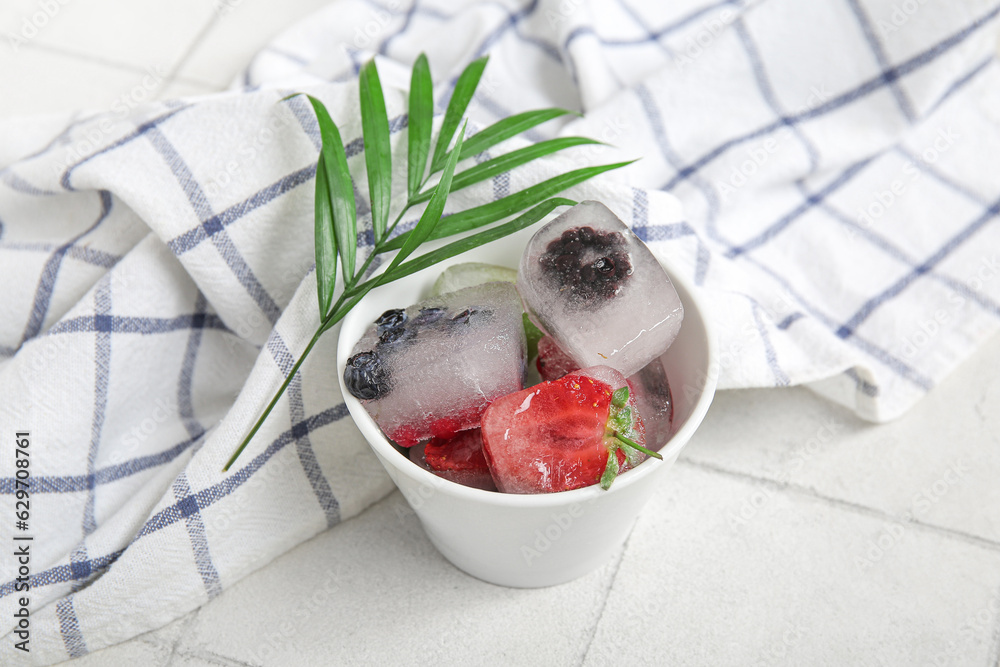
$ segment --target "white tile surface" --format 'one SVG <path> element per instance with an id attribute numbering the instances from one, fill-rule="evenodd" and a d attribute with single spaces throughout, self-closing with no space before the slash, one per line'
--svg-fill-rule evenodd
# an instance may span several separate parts
<path id="1" fill-rule="evenodd" d="M 21 45 L 21 40 L 29 41 L 34 39 L 41 32 L 64 20 L 58 17 L 62 11 L 52 7 L 46 12 L 36 0 L 5 0 L 0 6 L 0 35 L 4 36 L 4 45 L 16 51 Z"/>
<path id="2" fill-rule="evenodd" d="M 281 20 L 275 20 L 275 3 L 271 0 L 222 0 L 219 19 L 214 22 L 205 36 L 192 51 L 177 75 L 220 88 L 227 87 L 246 66 L 259 49 L 290 24 L 327 5 L 328 0 L 288 0 L 281 3 Z"/>
<path id="3" fill-rule="evenodd" d="M 161 67 L 170 71 L 193 45 L 200 34 L 218 14 L 215 2 L 201 0 L 172 0 L 168 2 L 135 2 L 131 0 L 73 0 L 62 5 L 50 24 L 41 29 L 35 39 L 39 44 L 54 46 L 70 52 L 145 69 L 150 66 Z"/>
<path id="4" fill-rule="evenodd" d="M 136 86 L 141 86 L 145 74 L 128 68 L 110 66 L 94 61 L 34 47 L 30 45 L 15 51 L 0 47 L 0 90 L 20 92 L 0 95 L 0 118 L 74 111 L 75 110 L 108 111 L 113 103 Z"/>
<path id="5" fill-rule="evenodd" d="M 584 665 L 610 664 L 733 665 L 781 664 L 800 665 L 928 664 L 942 656 L 957 658 L 952 664 L 986 665 L 993 647 L 993 627 L 963 632 L 967 620 L 990 605 L 994 592 L 1000 589 L 1000 551 L 942 537 L 937 532 L 910 526 L 895 528 L 876 515 L 833 506 L 808 494 L 791 493 L 751 480 L 729 478 L 681 462 L 636 525 Z M 744 523 L 734 519 L 744 497 L 755 494 L 761 498 L 758 512 Z"/>
<path id="6" fill-rule="evenodd" d="M 808 489 L 828 497 L 872 508 L 896 517 L 912 517 L 915 522 L 945 528 L 1000 545 L 1000 437 L 1000 376 L 983 370 L 1000 368 L 1000 340 L 995 340 L 937 387 L 918 407 L 894 423 L 872 426 L 801 388 L 763 392 L 728 392 L 718 396 L 699 438 L 683 454 L 688 459 L 722 469 Z"/>
<path id="7" fill-rule="evenodd" d="M 403 656 L 412 664 L 492 665 L 500 654 L 513 663 L 571 664 L 580 660 L 581 639 L 590 633 L 613 573 L 614 564 L 566 586 L 537 590 L 508 589 L 481 582 L 455 569 L 435 551 L 400 494 L 396 493 L 360 517 L 322 535 L 281 558 L 284 566 L 251 576 L 203 608 L 178 652 L 209 651 L 252 664 L 324 664 L 336 655 L 367 664 L 397 664 Z M 493 621 L 503 618 L 502 631 Z"/>

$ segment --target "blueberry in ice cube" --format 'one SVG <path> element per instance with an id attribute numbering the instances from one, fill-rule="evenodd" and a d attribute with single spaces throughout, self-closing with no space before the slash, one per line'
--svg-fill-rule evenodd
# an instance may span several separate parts
<path id="1" fill-rule="evenodd" d="M 348 359 L 344 376 L 345 383 L 351 394 L 360 399 L 369 400 L 377 399 L 387 394 L 391 388 L 387 370 L 381 358 L 376 352 L 366 351 L 354 355 Z"/>
<path id="2" fill-rule="evenodd" d="M 524 378 L 525 342 L 521 303 L 513 284 L 494 282 L 435 296 L 407 308 L 388 311 L 372 324 L 356 345 L 344 377 L 345 383 L 352 394 L 365 400 L 365 408 L 388 437 L 401 446 L 408 447 L 440 434 L 444 430 L 454 433 L 476 427 L 485 408 L 495 398 L 520 389 Z"/>
<path id="3" fill-rule="evenodd" d="M 384 312 L 375 322 L 379 335 L 388 330 L 398 328 L 404 326 L 407 320 L 407 315 L 405 309 L 392 309 Z"/>

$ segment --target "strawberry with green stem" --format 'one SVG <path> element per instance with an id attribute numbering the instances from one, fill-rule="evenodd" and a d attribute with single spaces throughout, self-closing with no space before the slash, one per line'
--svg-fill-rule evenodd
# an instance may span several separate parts
<path id="1" fill-rule="evenodd" d="M 613 392 L 606 429 L 606 438 L 609 454 L 605 470 L 599 481 L 603 489 L 608 490 L 618 474 L 628 468 L 636 467 L 647 455 L 662 460 L 662 456 L 632 439 L 636 433 L 638 423 L 640 435 L 644 436 L 644 431 L 638 417 L 638 411 L 626 384 Z M 623 452 L 628 463 L 627 467 L 623 467 L 617 455 L 619 451 Z"/>
<path id="2" fill-rule="evenodd" d="M 487 462 L 499 490 L 510 493 L 539 493 L 569 490 L 599 483 L 607 490 L 618 474 L 638 464 L 647 456 L 662 457 L 644 446 L 644 427 L 633 397 L 629 393 L 625 377 L 608 367 L 594 367 L 496 399 L 484 414 L 482 424 L 483 447 Z"/>

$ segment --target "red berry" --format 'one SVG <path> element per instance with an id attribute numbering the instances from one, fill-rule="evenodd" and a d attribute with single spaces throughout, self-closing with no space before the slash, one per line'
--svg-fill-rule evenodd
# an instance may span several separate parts
<path id="1" fill-rule="evenodd" d="M 556 380 L 570 373 L 579 369 L 579 365 L 567 354 L 561 349 L 552 337 L 543 335 L 538 344 L 538 356 L 536 362 L 536 366 L 542 379 L 546 381 Z"/>
<path id="2" fill-rule="evenodd" d="M 387 436 L 401 447 L 408 448 L 417 444 L 419 440 L 417 429 L 409 425 L 402 425 Z"/>
<path id="3" fill-rule="evenodd" d="M 429 429 L 432 435 L 435 439 L 447 439 L 456 435 L 462 428 L 462 424 L 455 418 L 446 417 L 436 419 L 430 423 Z"/>
<path id="4" fill-rule="evenodd" d="M 484 414 L 482 424 L 483 450 L 497 486 L 501 491 L 511 493 L 536 493 L 569 490 L 598 483 L 607 465 L 609 449 L 616 447 L 613 430 L 609 429 L 613 388 L 609 383 L 581 374 L 572 374 L 495 400 Z M 643 440 L 642 426 L 633 400 L 629 400 L 633 427 L 630 431 L 632 439 L 641 444 Z M 613 373 L 618 386 L 626 386 L 625 378 L 613 370 L 600 367 L 607 378 Z M 616 451 L 620 470 L 628 466 L 626 453 L 619 447 Z"/>
<path id="5" fill-rule="evenodd" d="M 427 465 L 434 470 L 470 471 L 474 470 L 488 473 L 487 463 L 483 453 L 480 429 L 471 429 L 462 432 L 450 438 L 436 438 L 427 443 L 424 449 L 424 454 Z"/>
<path id="6" fill-rule="evenodd" d="M 483 454 L 480 428 L 463 431 L 449 439 L 437 438 L 409 449 L 408 454 L 414 463 L 438 476 L 456 483 L 489 491 L 497 490 Z"/>

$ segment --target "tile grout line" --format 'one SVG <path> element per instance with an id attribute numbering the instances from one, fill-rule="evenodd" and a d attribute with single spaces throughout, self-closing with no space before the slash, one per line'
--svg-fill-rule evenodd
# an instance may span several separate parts
<path id="1" fill-rule="evenodd" d="M 992 639 L 993 639 L 988 665 L 991 667 L 1000 667 L 1000 613 L 998 616 L 997 620 L 996 620 Z M 1000 590 L 996 590 L 995 596 L 994 600 L 1000 601 Z"/>
<path id="2" fill-rule="evenodd" d="M 614 571 L 605 589 L 604 596 L 590 632 L 588 640 L 578 664 L 581 667 L 585 664 L 604 613 L 626 553 L 628 549 L 630 541 L 635 529 L 634 525 L 623 545 L 615 566 Z"/>
<path id="3" fill-rule="evenodd" d="M 215 27 L 221 16 L 219 9 L 218 3 L 216 3 L 216 10 L 207 22 L 199 31 L 188 47 L 177 60 L 165 77 L 167 84 L 172 83 L 178 75 L 179 71 L 194 52 L 203 42 L 211 31 Z"/>
<path id="4" fill-rule="evenodd" d="M 82 52 L 80 52 L 60 46 L 32 42 L 25 45 L 25 48 L 57 54 L 79 60 L 84 60 L 98 65 L 139 74 L 149 74 L 148 69 L 142 68 L 130 63 L 126 63 Z"/>
<path id="5" fill-rule="evenodd" d="M 177 655 L 181 657 L 192 657 L 223 667 L 257 667 L 259 666 L 247 662 L 205 649 L 197 649 L 199 650 L 183 651 Z"/>
<path id="6" fill-rule="evenodd" d="M 888 521 L 910 525 L 978 546 L 993 552 L 1000 552 L 1000 543 L 983 537 L 957 530 L 923 522 L 915 519 L 906 519 L 888 513 L 884 511 L 842 499 L 824 495 L 811 488 L 795 484 L 783 483 L 767 478 L 731 470 L 711 464 L 686 458 L 678 459 L 677 463 L 741 480 L 755 482 L 769 487 L 807 497 L 841 509 Z"/>
<path id="7" fill-rule="evenodd" d="M 29 43 L 27 48 L 89 62 L 93 64 L 124 72 L 145 75 L 150 73 L 148 68 L 142 68 L 135 65 L 80 52 L 62 47 L 45 44 Z M 174 67 L 168 70 L 162 78 L 162 89 L 174 83 L 182 83 L 202 88 L 205 94 L 221 91 L 217 85 L 203 80 L 177 74 L 178 69 L 189 56 L 200 41 L 190 47 Z M 199 40 L 207 34 L 207 30 L 203 30 L 203 33 L 199 35 Z M 215 22 L 211 21 L 209 27 Z M 156 64 L 150 67 L 156 68 Z"/>
<path id="8" fill-rule="evenodd" d="M 184 621 L 176 639 L 175 639 L 170 648 L 170 652 L 162 667 L 170 667 L 174 660 L 175 656 L 179 655 L 178 650 L 179 646 L 185 641 L 189 628 L 193 625 L 196 619 L 201 613 L 202 606 L 201 605 L 188 614 L 190 617 Z"/>

